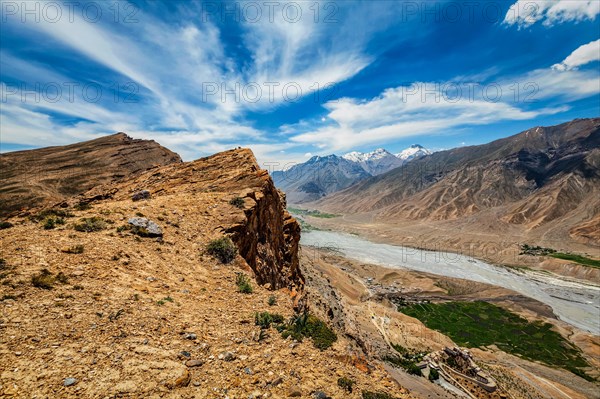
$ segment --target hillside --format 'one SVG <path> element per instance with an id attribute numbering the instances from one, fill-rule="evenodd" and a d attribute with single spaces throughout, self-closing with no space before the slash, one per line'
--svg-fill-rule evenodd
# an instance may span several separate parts
<path id="1" fill-rule="evenodd" d="M 5 153 L 0 155 L 0 216 L 5 216 L 20 210 L 59 201 L 71 196 L 82 193 L 97 185 L 115 181 L 154 167 L 181 162 L 180 156 L 153 141 L 133 139 L 122 133 L 112 135 L 71 145 Z"/>
<path id="2" fill-rule="evenodd" d="M 412 162 L 382 175 L 366 179 L 345 190 L 327 197 L 313 205 L 319 209 L 348 214 L 372 213 L 375 220 L 462 221 L 472 226 L 505 224 L 518 226 L 526 232 L 542 227 L 562 230 L 553 235 L 557 239 L 570 236 L 573 240 L 594 244 L 594 230 L 600 210 L 600 119 L 582 119 L 551 127 L 537 127 L 513 136 L 479 146 L 465 147 L 439 152 Z"/>
<path id="3" fill-rule="evenodd" d="M 287 321 L 299 310 L 306 309 L 305 282 L 299 267 L 298 244 L 300 236 L 299 224 L 285 211 L 285 201 L 266 171 L 260 169 L 249 149 L 231 150 L 192 162 L 162 166 L 116 182 L 100 185 L 82 195 L 67 198 L 54 208 L 33 209 L 28 217 L 16 216 L 8 219 L 14 226 L 0 230 L 1 256 L 0 391 L 6 397 L 24 398 L 39 397 L 242 398 L 281 397 L 360 398 L 363 391 L 386 392 L 399 399 L 412 397 L 393 382 L 379 364 L 365 360 L 359 347 L 344 334 L 318 350 L 316 336 L 298 342 L 273 328 L 262 328 L 255 324 L 258 311 L 279 314 Z M 210 241 L 231 236 L 238 253 L 228 265 L 209 253 Z M 354 381 L 353 393 L 346 392 L 336 381 L 343 376 Z M 147 190 L 142 200 L 132 201 L 133 196 Z M 311 308 L 324 321 L 328 317 Z"/>

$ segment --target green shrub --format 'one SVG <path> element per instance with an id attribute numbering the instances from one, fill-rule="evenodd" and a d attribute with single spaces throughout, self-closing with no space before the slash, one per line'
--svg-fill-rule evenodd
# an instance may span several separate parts
<path id="1" fill-rule="evenodd" d="M 255 314 L 255 325 L 259 326 L 263 329 L 267 329 L 271 327 L 271 324 L 279 324 L 277 325 L 283 324 L 285 320 L 283 316 L 279 314 L 272 314 L 268 312 L 261 312 Z"/>
<path id="2" fill-rule="evenodd" d="M 100 231 L 106 228 L 106 222 L 102 218 L 98 217 L 92 217 L 90 218 L 84 218 L 80 219 L 79 223 L 74 224 L 74 230 L 82 232 L 93 232 Z"/>
<path id="3" fill-rule="evenodd" d="M 270 295 L 267 302 L 269 306 L 273 306 L 277 303 L 277 299 L 276 299 L 275 295 Z"/>
<path id="4" fill-rule="evenodd" d="M 245 204 L 244 199 L 238 196 L 235 197 L 229 201 L 229 204 L 236 207 L 240 209 L 243 209 Z"/>
<path id="5" fill-rule="evenodd" d="M 49 217 L 56 218 L 66 218 L 71 217 L 74 215 L 67 211 L 60 209 L 46 209 L 36 214 L 28 217 L 33 221 L 38 222 L 43 221 Z"/>
<path id="6" fill-rule="evenodd" d="M 312 338 L 315 347 L 321 350 L 331 347 L 337 339 L 336 335 L 324 322 L 313 315 L 308 313 L 304 313 L 296 316 L 291 323 L 286 326 L 282 330 L 283 339 L 289 336 L 301 342 L 303 337 L 307 337 Z"/>
<path id="7" fill-rule="evenodd" d="M 345 377 L 340 377 L 337 381 L 338 386 L 350 393 L 352 393 L 353 389 L 353 384 L 354 386 L 355 381 L 349 378 Z"/>
<path id="8" fill-rule="evenodd" d="M 0 230 L 5 229 L 7 229 L 13 227 L 13 224 L 7 221 L 4 221 L 0 222 Z"/>
<path id="9" fill-rule="evenodd" d="M 207 252 L 225 264 L 229 263 L 234 260 L 237 253 L 237 249 L 235 245 L 230 238 L 226 237 L 221 238 L 210 241 L 207 247 Z"/>
<path id="10" fill-rule="evenodd" d="M 53 229 L 58 225 L 64 225 L 65 221 L 62 217 L 54 217 L 50 216 L 45 219 L 43 223 L 43 228 L 47 230 L 52 229 Z"/>
<path id="11" fill-rule="evenodd" d="M 31 277 L 31 281 L 34 286 L 39 288 L 48 289 L 52 289 L 55 281 L 55 277 L 53 276 L 51 272 L 44 268 L 40 273 L 36 274 Z"/>
<path id="12" fill-rule="evenodd" d="M 238 291 L 242 293 L 249 294 L 253 292 L 253 289 L 247 276 L 241 273 L 237 275 L 236 280 L 236 284 L 238 288 Z"/>
<path id="13" fill-rule="evenodd" d="M 428 377 L 430 381 L 434 381 L 439 379 L 439 374 L 438 370 L 431 368 L 430 369 L 429 377 Z"/>

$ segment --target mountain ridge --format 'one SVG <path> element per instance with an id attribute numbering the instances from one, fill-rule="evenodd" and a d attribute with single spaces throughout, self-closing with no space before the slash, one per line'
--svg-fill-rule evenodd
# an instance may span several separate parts
<path id="1" fill-rule="evenodd" d="M 0 216 L 6 216 L 24 209 L 59 201 L 84 192 L 96 185 L 119 180 L 137 174 L 154 167 L 183 162 L 180 156 L 152 140 L 133 139 L 123 132 L 83 142 L 62 146 L 56 146 L 30 150 L 11 152 L 0 154 Z"/>
<path id="2" fill-rule="evenodd" d="M 598 192 L 600 185 L 600 118 L 576 120 L 555 126 L 531 128 L 516 135 L 478 146 L 463 147 L 437 152 L 381 175 L 362 180 L 353 186 L 324 198 L 313 205 L 318 208 L 338 213 L 358 214 L 368 212 L 374 213 L 376 219 L 428 220 L 432 221 L 463 220 L 494 210 L 500 211 L 499 221 L 512 225 L 520 225 L 525 229 L 533 229 L 563 217 L 573 219 L 569 229 L 577 235 L 576 225 L 582 224 L 585 228 L 587 222 L 597 214 L 600 207 Z"/>
<path id="3" fill-rule="evenodd" d="M 285 171 L 277 171 L 273 172 L 273 178 L 277 186 L 285 192 L 290 203 L 300 203 L 314 201 L 332 193 L 345 189 L 360 181 L 372 176 L 376 176 L 387 172 L 415 159 L 433 153 L 420 145 L 416 144 L 395 155 L 382 148 L 366 153 L 354 151 L 340 156 L 333 154 L 325 156 L 313 156 L 306 162 L 298 164 Z"/>

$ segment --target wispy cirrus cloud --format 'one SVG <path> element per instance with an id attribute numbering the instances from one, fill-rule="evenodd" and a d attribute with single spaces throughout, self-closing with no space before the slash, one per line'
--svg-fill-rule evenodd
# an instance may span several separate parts
<path id="1" fill-rule="evenodd" d="M 505 16 L 504 23 L 508 25 L 516 25 L 520 27 L 528 27 L 538 22 L 542 22 L 546 26 L 551 26 L 567 22 L 576 22 L 586 20 L 594 20 L 600 12 L 600 2 L 596 0 L 519 0 L 510 7 Z"/>
<path id="2" fill-rule="evenodd" d="M 513 121 L 533 119 L 542 115 L 551 115 L 571 109 L 563 103 L 579 100 L 600 94 L 600 79 L 595 70 L 582 71 L 552 68 L 535 69 L 522 75 L 485 83 L 452 81 L 446 82 L 416 82 L 410 85 L 386 89 L 377 97 L 368 99 L 344 98 L 326 103 L 327 117 L 324 121 L 313 121 L 313 129 L 307 128 L 305 122 L 297 127 L 304 131 L 291 137 L 292 141 L 306 144 L 311 143 L 325 153 L 343 151 L 365 145 L 378 145 L 403 139 L 425 135 L 439 135 L 461 127 L 493 124 L 502 121 Z M 534 106 L 541 101 L 555 103 L 544 107 Z"/>

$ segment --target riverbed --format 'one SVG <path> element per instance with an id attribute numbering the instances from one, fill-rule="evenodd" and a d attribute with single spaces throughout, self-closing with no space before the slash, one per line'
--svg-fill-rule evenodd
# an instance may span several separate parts
<path id="1" fill-rule="evenodd" d="M 567 280 L 551 274 L 525 269 L 517 269 L 493 265 L 465 255 L 439 251 L 429 251 L 387 244 L 375 243 L 354 235 L 331 231 L 311 230 L 302 232 L 301 245 L 333 249 L 348 258 L 362 262 L 375 264 L 391 268 L 400 268 L 407 269 L 490 284 L 513 290 L 550 306 L 558 318 L 571 325 L 600 336 L 600 286 Z"/>

